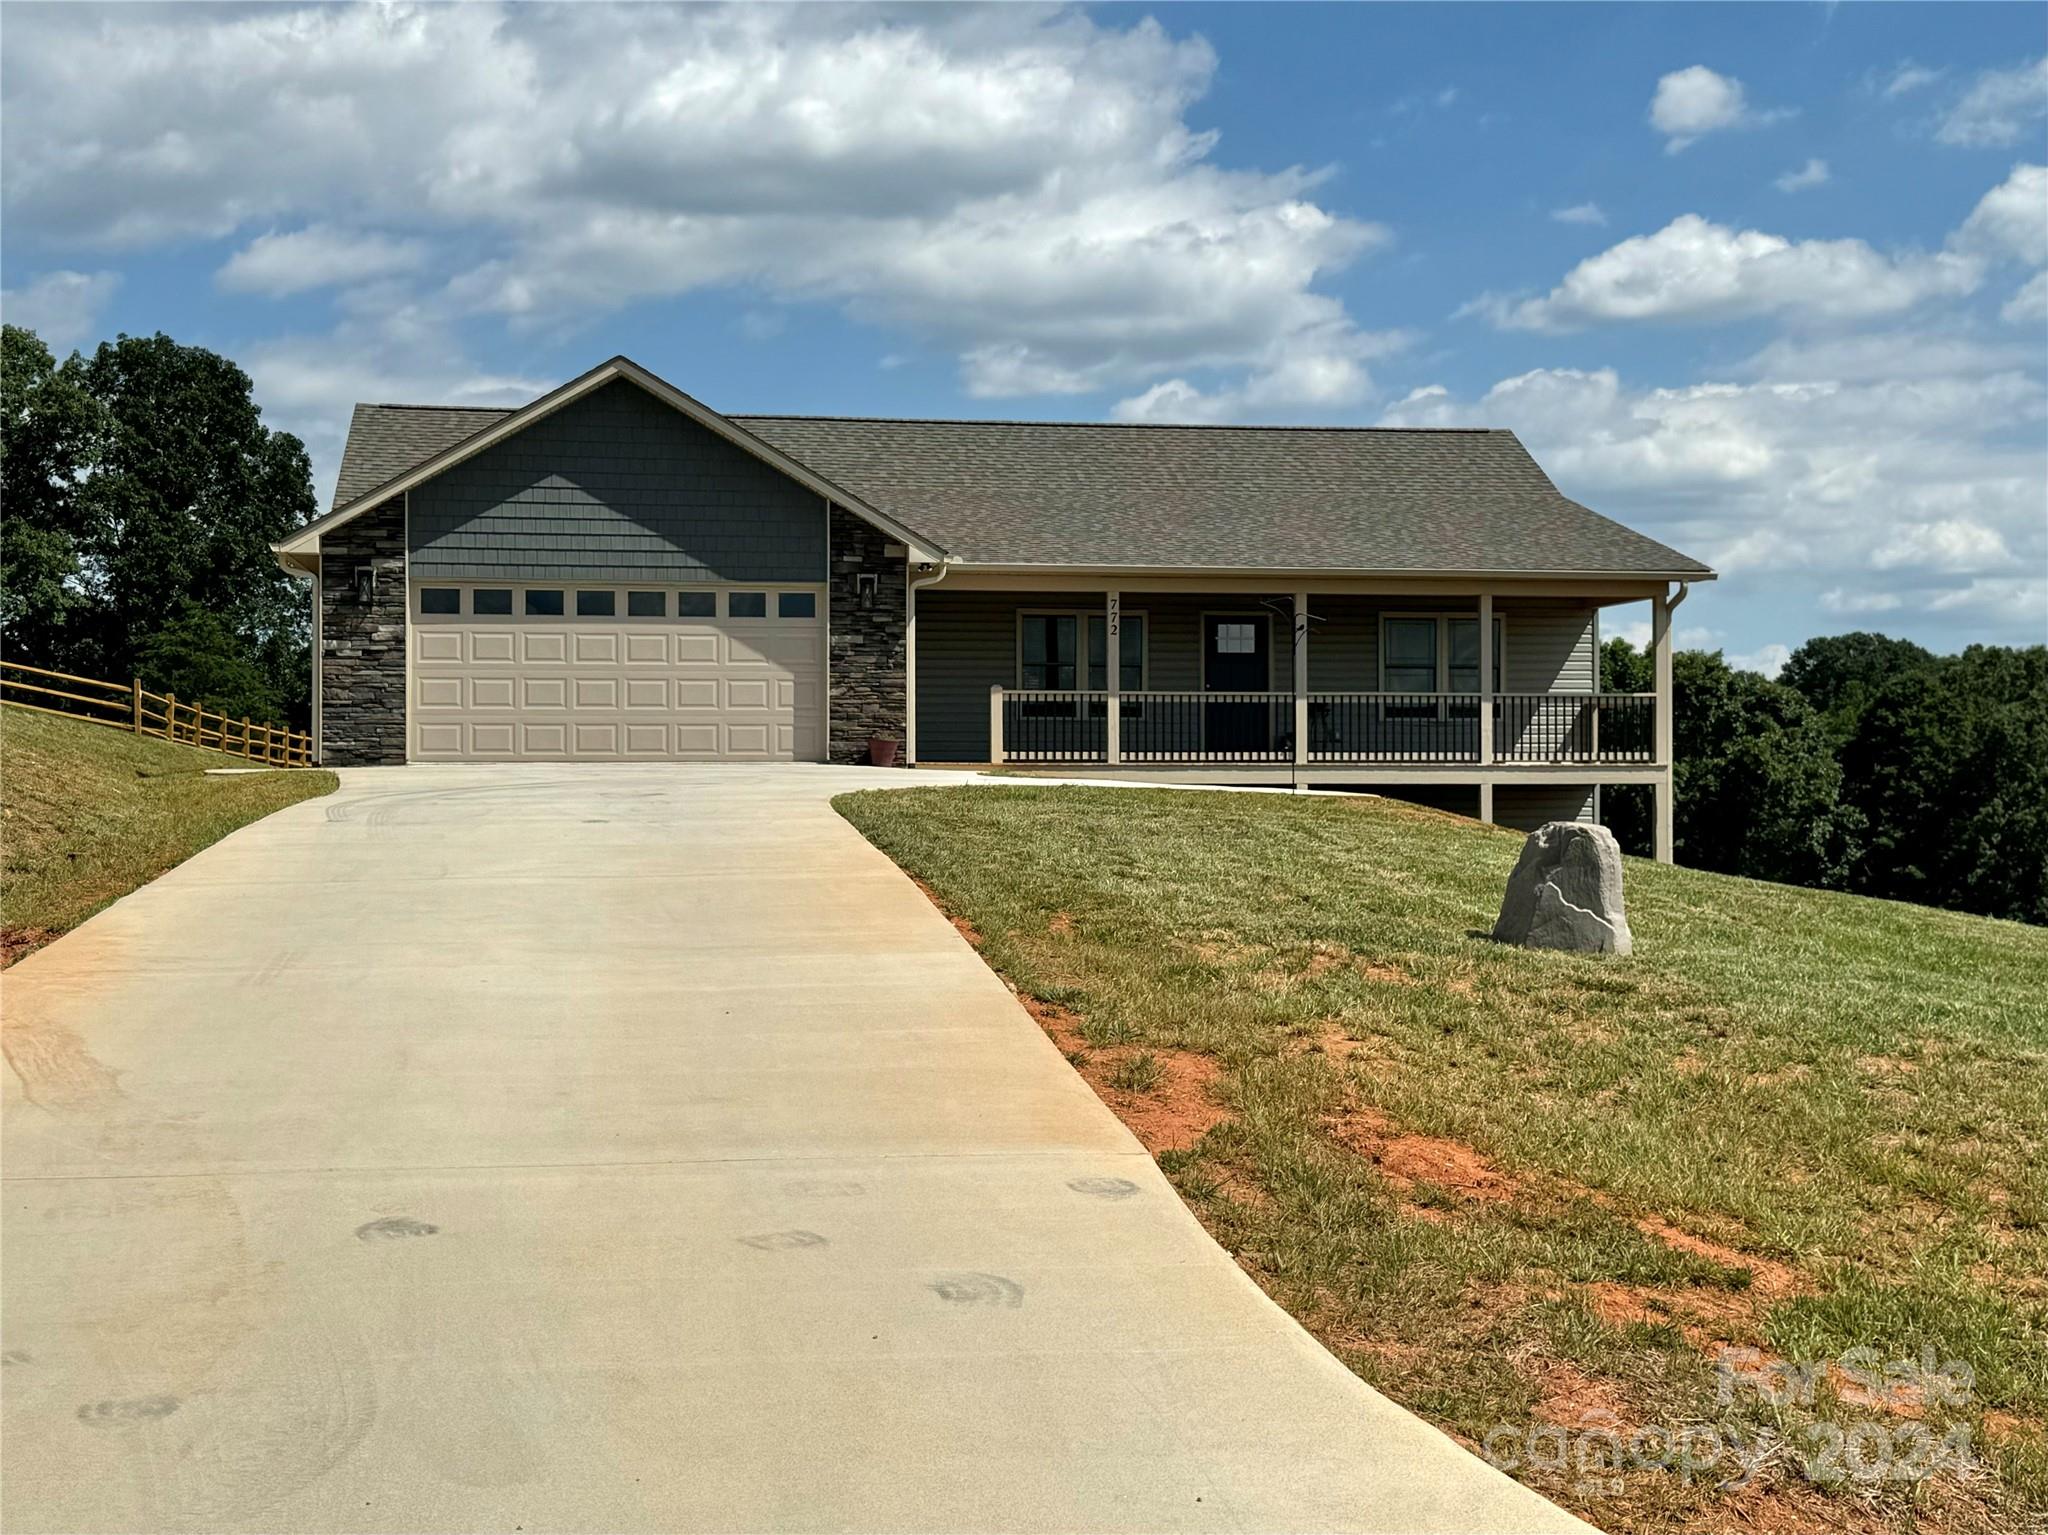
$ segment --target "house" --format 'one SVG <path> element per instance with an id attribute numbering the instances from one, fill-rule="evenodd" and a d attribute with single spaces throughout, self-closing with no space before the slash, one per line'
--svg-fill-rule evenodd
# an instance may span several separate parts
<path id="1" fill-rule="evenodd" d="M 1598 784 L 1652 784 L 1659 856 L 1668 856 L 1671 819 L 1671 610 L 1711 569 L 1566 499 L 1509 431 L 1123 425 L 722 415 L 621 356 L 518 409 L 358 405 L 330 512 L 276 547 L 282 565 L 313 584 L 315 740 L 327 764 L 518 760 L 867 761 L 872 737 L 896 740 L 909 763 L 1039 764 L 1103 775 L 1230 783 L 1345 785 L 1462 796 L 1482 817 L 1517 826 L 1593 814 Z M 1654 606 L 1655 694 L 1602 694 L 1596 670 L 1602 608 L 1647 599 Z"/>

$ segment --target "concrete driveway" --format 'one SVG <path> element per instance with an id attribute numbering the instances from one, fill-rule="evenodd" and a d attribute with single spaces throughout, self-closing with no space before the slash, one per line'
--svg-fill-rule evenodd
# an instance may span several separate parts
<path id="1" fill-rule="evenodd" d="M 828 808 L 830 794 L 903 777 L 825 768 L 443 768 L 348 772 L 337 796 L 292 807 L 203 853 L 5 975 L 4 1522 L 8 1530 L 1530 1530 L 1578 1526 L 1357 1381 L 1260 1294 L 1187 1213 L 1141 1149 L 921 894 Z"/>

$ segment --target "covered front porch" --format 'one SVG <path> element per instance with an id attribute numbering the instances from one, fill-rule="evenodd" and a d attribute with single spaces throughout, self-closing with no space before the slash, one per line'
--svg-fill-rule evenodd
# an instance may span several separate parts
<path id="1" fill-rule="evenodd" d="M 1356 582 L 1286 591 L 1201 588 L 1182 582 L 1085 591 L 1054 585 L 1007 589 L 964 581 L 918 592 L 914 615 L 912 760 L 1064 768 L 1121 776 L 1240 783 L 1463 784 L 1479 786 L 1482 814 L 1490 815 L 1493 786 L 1648 781 L 1668 803 L 1670 602 L 1665 586 L 1523 582 L 1504 589 L 1453 589 L 1444 583 L 1392 582 L 1380 591 Z M 1602 692 L 1597 671 L 1601 607 L 1648 598 L 1653 603 L 1658 690 L 1647 693 Z"/>

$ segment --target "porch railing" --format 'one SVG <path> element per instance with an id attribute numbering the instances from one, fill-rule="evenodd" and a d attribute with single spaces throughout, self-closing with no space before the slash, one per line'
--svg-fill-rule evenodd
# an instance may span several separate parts
<path id="1" fill-rule="evenodd" d="M 1292 692 L 1147 691 L 1117 694 L 1115 761 L 1122 765 L 1237 764 L 1482 764 L 1481 696 L 1469 693 L 1327 692 L 1296 697 Z M 1654 694 L 1513 693 L 1492 695 L 1494 763 L 1626 764 L 1654 762 Z M 991 691 L 991 761 L 1024 763 L 1106 763 L 1111 761 L 1110 693 L 996 688 Z M 1296 719 L 1305 720 L 1306 741 L 1296 753 Z"/>

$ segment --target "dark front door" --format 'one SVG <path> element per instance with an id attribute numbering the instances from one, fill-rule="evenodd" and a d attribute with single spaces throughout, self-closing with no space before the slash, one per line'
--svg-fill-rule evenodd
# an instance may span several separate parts
<path id="1" fill-rule="evenodd" d="M 1204 618 L 1204 688 L 1211 694 L 1268 694 L 1270 687 L 1271 667 L 1270 646 L 1271 624 L 1265 614 L 1211 614 Z M 1262 751 L 1272 747 L 1271 700 L 1234 698 L 1205 703 L 1205 750 L 1228 753 Z"/>

